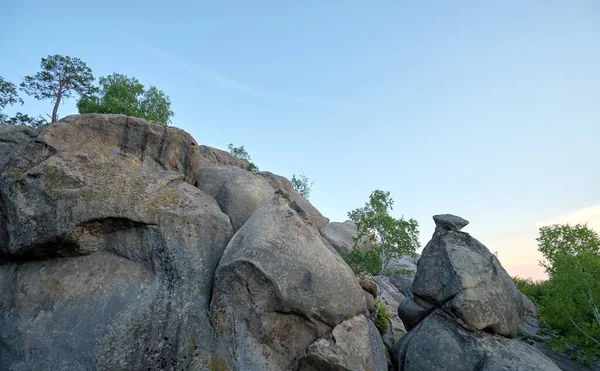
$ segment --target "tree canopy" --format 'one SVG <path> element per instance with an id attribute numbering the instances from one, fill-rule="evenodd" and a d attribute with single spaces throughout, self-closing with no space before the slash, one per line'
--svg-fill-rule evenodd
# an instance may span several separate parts
<path id="1" fill-rule="evenodd" d="M 539 229 L 540 235 L 538 239 L 539 249 L 545 260 L 539 263 L 545 267 L 549 277 L 548 281 L 536 284 L 540 288 L 536 301 L 542 322 L 554 336 L 550 341 L 551 345 L 570 356 L 588 363 L 597 362 L 600 358 L 600 239 L 597 233 L 585 225 L 547 225 Z"/>
<path id="2" fill-rule="evenodd" d="M 24 104 L 23 100 L 19 97 L 16 85 L 0 77 L 0 125 L 22 125 L 37 126 L 44 122 L 44 120 L 40 118 L 34 118 L 20 112 L 17 112 L 12 118 L 2 112 L 7 107 L 16 104 Z"/>
<path id="3" fill-rule="evenodd" d="M 375 189 L 371 194 L 368 201 L 364 207 L 353 210 L 347 214 L 355 223 L 357 228 L 357 234 L 354 239 L 355 246 L 351 253 L 343 254 L 343 257 L 356 274 L 375 276 L 379 274 L 379 292 L 377 302 L 381 303 L 383 274 L 392 258 L 399 258 L 404 255 L 416 256 L 416 249 L 420 247 L 417 221 L 411 218 L 407 220 L 402 217 L 398 219 L 388 214 L 393 208 L 393 200 L 390 196 L 390 193 Z M 358 244 L 366 240 L 370 241 L 374 248 L 363 253 L 357 248 Z M 379 303 L 374 314 L 374 319 L 378 316 L 381 305 Z"/>
<path id="4" fill-rule="evenodd" d="M 174 115 L 170 108 L 171 104 L 169 97 L 162 91 L 153 86 L 147 89 L 134 77 L 129 77 L 122 74 L 115 73 L 100 78 L 98 94 L 81 98 L 77 104 L 79 113 L 89 113 L 122 114 L 138 117 L 158 122 L 164 125 L 171 124 L 171 119 Z"/>
<path id="5" fill-rule="evenodd" d="M 20 86 L 23 91 L 39 100 L 46 99 L 52 99 L 54 105 L 51 117 L 51 122 L 56 122 L 58 119 L 58 109 L 62 100 L 71 97 L 73 93 L 77 93 L 81 96 L 88 96 L 94 92 L 93 82 L 94 78 L 91 70 L 83 61 L 78 58 L 72 58 L 68 56 L 56 55 L 51 55 L 41 59 L 41 70 L 32 76 L 26 76 Z"/>

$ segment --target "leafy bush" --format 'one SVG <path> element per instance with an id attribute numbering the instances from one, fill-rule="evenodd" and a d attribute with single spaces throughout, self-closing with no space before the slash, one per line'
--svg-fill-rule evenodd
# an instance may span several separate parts
<path id="1" fill-rule="evenodd" d="M 249 154 L 245 149 L 244 146 L 236 147 L 235 148 L 231 142 L 229 145 L 228 143 L 228 148 L 231 154 L 232 155 L 236 158 L 243 159 L 249 161 L 248 165 L 247 170 L 253 172 L 259 172 L 259 168 L 254 163 L 250 161 L 251 158 Z"/>
<path id="2" fill-rule="evenodd" d="M 342 253 L 340 254 L 356 275 L 363 276 L 367 275 L 374 276 L 379 274 L 381 267 L 381 260 L 378 253 L 374 250 L 370 250 L 363 252 L 357 248 L 354 248 L 351 252 L 347 253 Z"/>
<path id="3" fill-rule="evenodd" d="M 600 236 L 585 225 L 572 225 L 547 226 L 540 228 L 539 249 L 546 259 L 541 264 L 549 275 L 549 280 L 542 283 L 524 283 L 523 287 L 539 304 L 538 309 L 542 322 L 550 334 L 555 335 L 548 343 L 555 349 L 573 358 L 588 364 L 600 361 Z"/>
<path id="4" fill-rule="evenodd" d="M 377 316 L 374 321 L 376 327 L 381 334 L 385 333 L 389 329 L 390 323 L 390 318 L 393 316 L 390 314 L 388 314 L 386 307 L 381 302 L 381 304 L 377 301 L 375 301 L 374 304 L 376 307 L 379 306 L 379 310 L 377 312 Z"/>
<path id="5" fill-rule="evenodd" d="M 312 186 L 314 182 L 309 182 L 309 178 L 306 175 L 302 174 L 297 177 L 294 173 L 292 176 L 291 182 L 295 190 L 299 192 L 304 198 L 308 200 L 311 192 Z"/>

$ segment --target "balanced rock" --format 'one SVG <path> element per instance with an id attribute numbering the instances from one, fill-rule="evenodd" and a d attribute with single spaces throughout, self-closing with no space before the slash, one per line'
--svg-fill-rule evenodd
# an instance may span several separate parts
<path id="1" fill-rule="evenodd" d="M 434 215 L 433 218 L 437 227 L 443 229 L 457 231 L 459 231 L 470 223 L 468 221 L 460 217 L 450 214 L 441 214 L 439 215 Z"/>
<path id="2" fill-rule="evenodd" d="M 516 336 L 523 310 L 522 296 L 511 278 L 494 255 L 481 243 L 466 233 L 450 229 L 444 234 L 436 233 L 424 249 L 418 263 L 418 268 L 412 287 L 413 294 L 434 305 L 445 309 L 476 329 L 509 337 Z"/>
<path id="3" fill-rule="evenodd" d="M 393 358 L 398 370 L 412 371 L 459 370 L 558 370 L 557 366 L 541 352 L 514 338 L 524 313 L 522 295 L 494 255 L 482 244 L 468 234 L 457 230 L 462 222 L 450 227 L 438 218 L 436 231 L 431 240 L 424 249 L 418 263 L 418 268 L 411 290 L 413 295 L 399 305 L 398 314 L 409 331 L 393 348 Z M 447 220 L 457 218 L 443 216 Z"/>

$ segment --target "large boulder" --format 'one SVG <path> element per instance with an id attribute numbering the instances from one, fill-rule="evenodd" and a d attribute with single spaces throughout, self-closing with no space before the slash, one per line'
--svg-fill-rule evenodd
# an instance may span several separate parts
<path id="1" fill-rule="evenodd" d="M 394 348 L 393 357 L 398 370 L 410 371 L 461 370 L 486 370 L 493 371 L 507 370 L 560 371 L 558 367 L 540 351 L 520 341 L 459 326 L 455 317 L 442 310 L 436 310 L 400 340 Z"/>
<path id="2" fill-rule="evenodd" d="M 441 306 L 474 328 L 509 337 L 516 336 L 523 310 L 522 296 L 511 278 L 494 255 L 482 244 L 467 233 L 458 230 L 453 226 L 465 224 L 452 219 L 452 229 L 448 226 L 449 221 L 436 219 L 437 228 L 431 240 L 424 249 L 418 263 L 418 268 L 412 287 L 413 294 L 437 306 Z"/>
<path id="3" fill-rule="evenodd" d="M 264 201 L 272 198 L 275 191 L 265 179 L 249 171 L 239 168 L 230 166 L 224 167 L 212 167 L 199 169 L 196 184 L 197 187 L 216 200 L 224 213 L 228 215 L 230 219 L 235 231 L 239 230 L 248 219 L 257 207 Z"/>
<path id="4" fill-rule="evenodd" d="M 353 240 L 357 234 L 356 224 L 352 220 L 348 220 L 342 223 L 336 222 L 331 222 L 324 226 L 320 231 L 321 235 L 340 253 L 347 253 L 351 252 L 355 245 Z M 372 248 L 372 244 L 365 240 L 359 242 L 356 246 L 358 249 L 364 252 Z"/>
<path id="5" fill-rule="evenodd" d="M 349 267 L 333 252 L 324 245 L 318 233 L 294 208 L 293 197 L 283 191 L 279 191 L 274 198 L 261 204 L 228 244 L 217 270 L 212 302 L 213 322 L 223 344 L 229 344 L 232 361 L 241 370 L 284 370 L 293 369 L 306 348 L 322 335 L 349 317 L 363 313 L 367 310 L 363 292 Z"/>
<path id="6" fill-rule="evenodd" d="M 68 117 L 57 123 L 36 129 L 0 126 L 0 369 L 17 370 L 67 369 L 71 370 L 98 369 L 132 370 L 200 367 L 201 363 L 212 359 L 215 339 L 207 313 L 216 266 L 234 230 L 215 201 L 194 186 L 198 164 L 198 145 L 188 134 L 180 130 L 121 115 L 85 115 Z M 206 353 L 199 355 L 193 349 L 201 349 Z"/>
<path id="7" fill-rule="evenodd" d="M 299 362 L 299 371 L 349 371 L 353 370 L 376 371 L 383 371 L 388 369 L 385 349 L 381 338 L 377 329 L 372 322 L 366 319 L 363 315 L 359 315 L 343 322 L 336 326 L 333 331 L 310 345 L 305 356 Z"/>

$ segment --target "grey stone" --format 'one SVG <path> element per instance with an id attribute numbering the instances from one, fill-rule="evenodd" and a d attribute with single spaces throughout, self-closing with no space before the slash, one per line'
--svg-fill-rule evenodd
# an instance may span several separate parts
<path id="1" fill-rule="evenodd" d="M 398 309 L 398 315 L 407 330 L 411 331 L 410 330 L 415 327 L 428 315 L 435 309 L 435 305 L 423 300 L 416 296 L 411 296 L 405 300 L 400 303 Z"/>
<path id="2" fill-rule="evenodd" d="M 448 230 L 445 234 L 435 233 L 431 241 L 426 245 L 419 260 L 417 272 L 411 288 L 414 295 L 437 306 L 442 306 L 449 312 L 454 314 L 466 323 L 474 328 L 509 337 L 516 336 L 523 310 L 523 306 L 521 294 L 496 257 L 481 243 L 466 233 Z"/>
<path id="3" fill-rule="evenodd" d="M 349 317 L 363 313 L 367 310 L 363 292 L 350 268 L 334 253 L 324 245 L 317 230 L 296 212 L 288 194 L 278 191 L 274 198 L 261 204 L 228 244 L 217 270 L 212 302 L 213 322 L 223 344 L 228 344 L 233 350 L 232 363 L 242 370 L 285 370 L 295 368 L 298 360 L 307 347 L 319 337 Z"/>
<path id="4" fill-rule="evenodd" d="M 372 322 L 366 319 L 362 314 L 341 323 L 334 328 L 331 334 L 321 338 L 309 346 L 305 357 L 300 360 L 298 371 L 340 371 L 347 370 L 382 371 L 388 369 L 384 345 L 378 331 Z"/>
<path id="5" fill-rule="evenodd" d="M 324 226 L 320 231 L 321 235 L 340 253 L 350 253 L 354 247 L 354 239 L 357 235 L 357 229 L 355 224 L 352 220 L 348 220 L 342 223 L 336 222 L 331 222 Z M 372 244 L 368 241 L 362 240 L 355 246 L 360 250 L 364 252 L 372 248 Z"/>
<path id="6" fill-rule="evenodd" d="M 495 370 L 522 370 L 545 371 L 558 371 L 559 369 L 553 362 L 538 350 L 526 344 L 519 341 L 479 331 L 474 332 L 460 326 L 452 316 L 441 310 L 436 310 L 406 335 L 396 344 L 392 355 L 399 370 L 409 371 L 414 370 L 422 371 L 447 370 Z"/>
<path id="7" fill-rule="evenodd" d="M 200 163 L 200 167 L 228 166 L 231 166 L 247 170 L 249 165 L 249 160 L 239 158 L 234 156 L 228 152 L 215 148 L 203 145 L 199 145 Z"/>
<path id="8" fill-rule="evenodd" d="M 196 184 L 197 187 L 216 200 L 224 213 L 228 215 L 230 219 L 235 231 L 239 230 L 248 219 L 257 207 L 264 201 L 272 198 L 275 191 L 264 178 L 246 170 L 232 166 L 223 166 L 219 167 L 199 168 Z"/>
<path id="9" fill-rule="evenodd" d="M 441 214 L 439 215 L 434 215 L 433 218 L 437 227 L 444 229 L 450 230 L 459 231 L 470 223 L 461 217 L 450 214 Z"/>
<path id="10" fill-rule="evenodd" d="M 233 233 L 229 220 L 214 200 L 193 186 L 198 166 L 198 146 L 188 134 L 180 130 L 121 115 L 83 115 L 68 117 L 56 123 L 36 129 L 16 127 L 0 129 L 0 370 L 30 370 L 59 369 L 78 370 L 101 369 L 137 370 L 158 367 L 195 368 L 214 354 L 215 339 L 207 313 L 215 270 L 226 245 Z M 205 353 L 194 356 L 194 346 Z"/>

